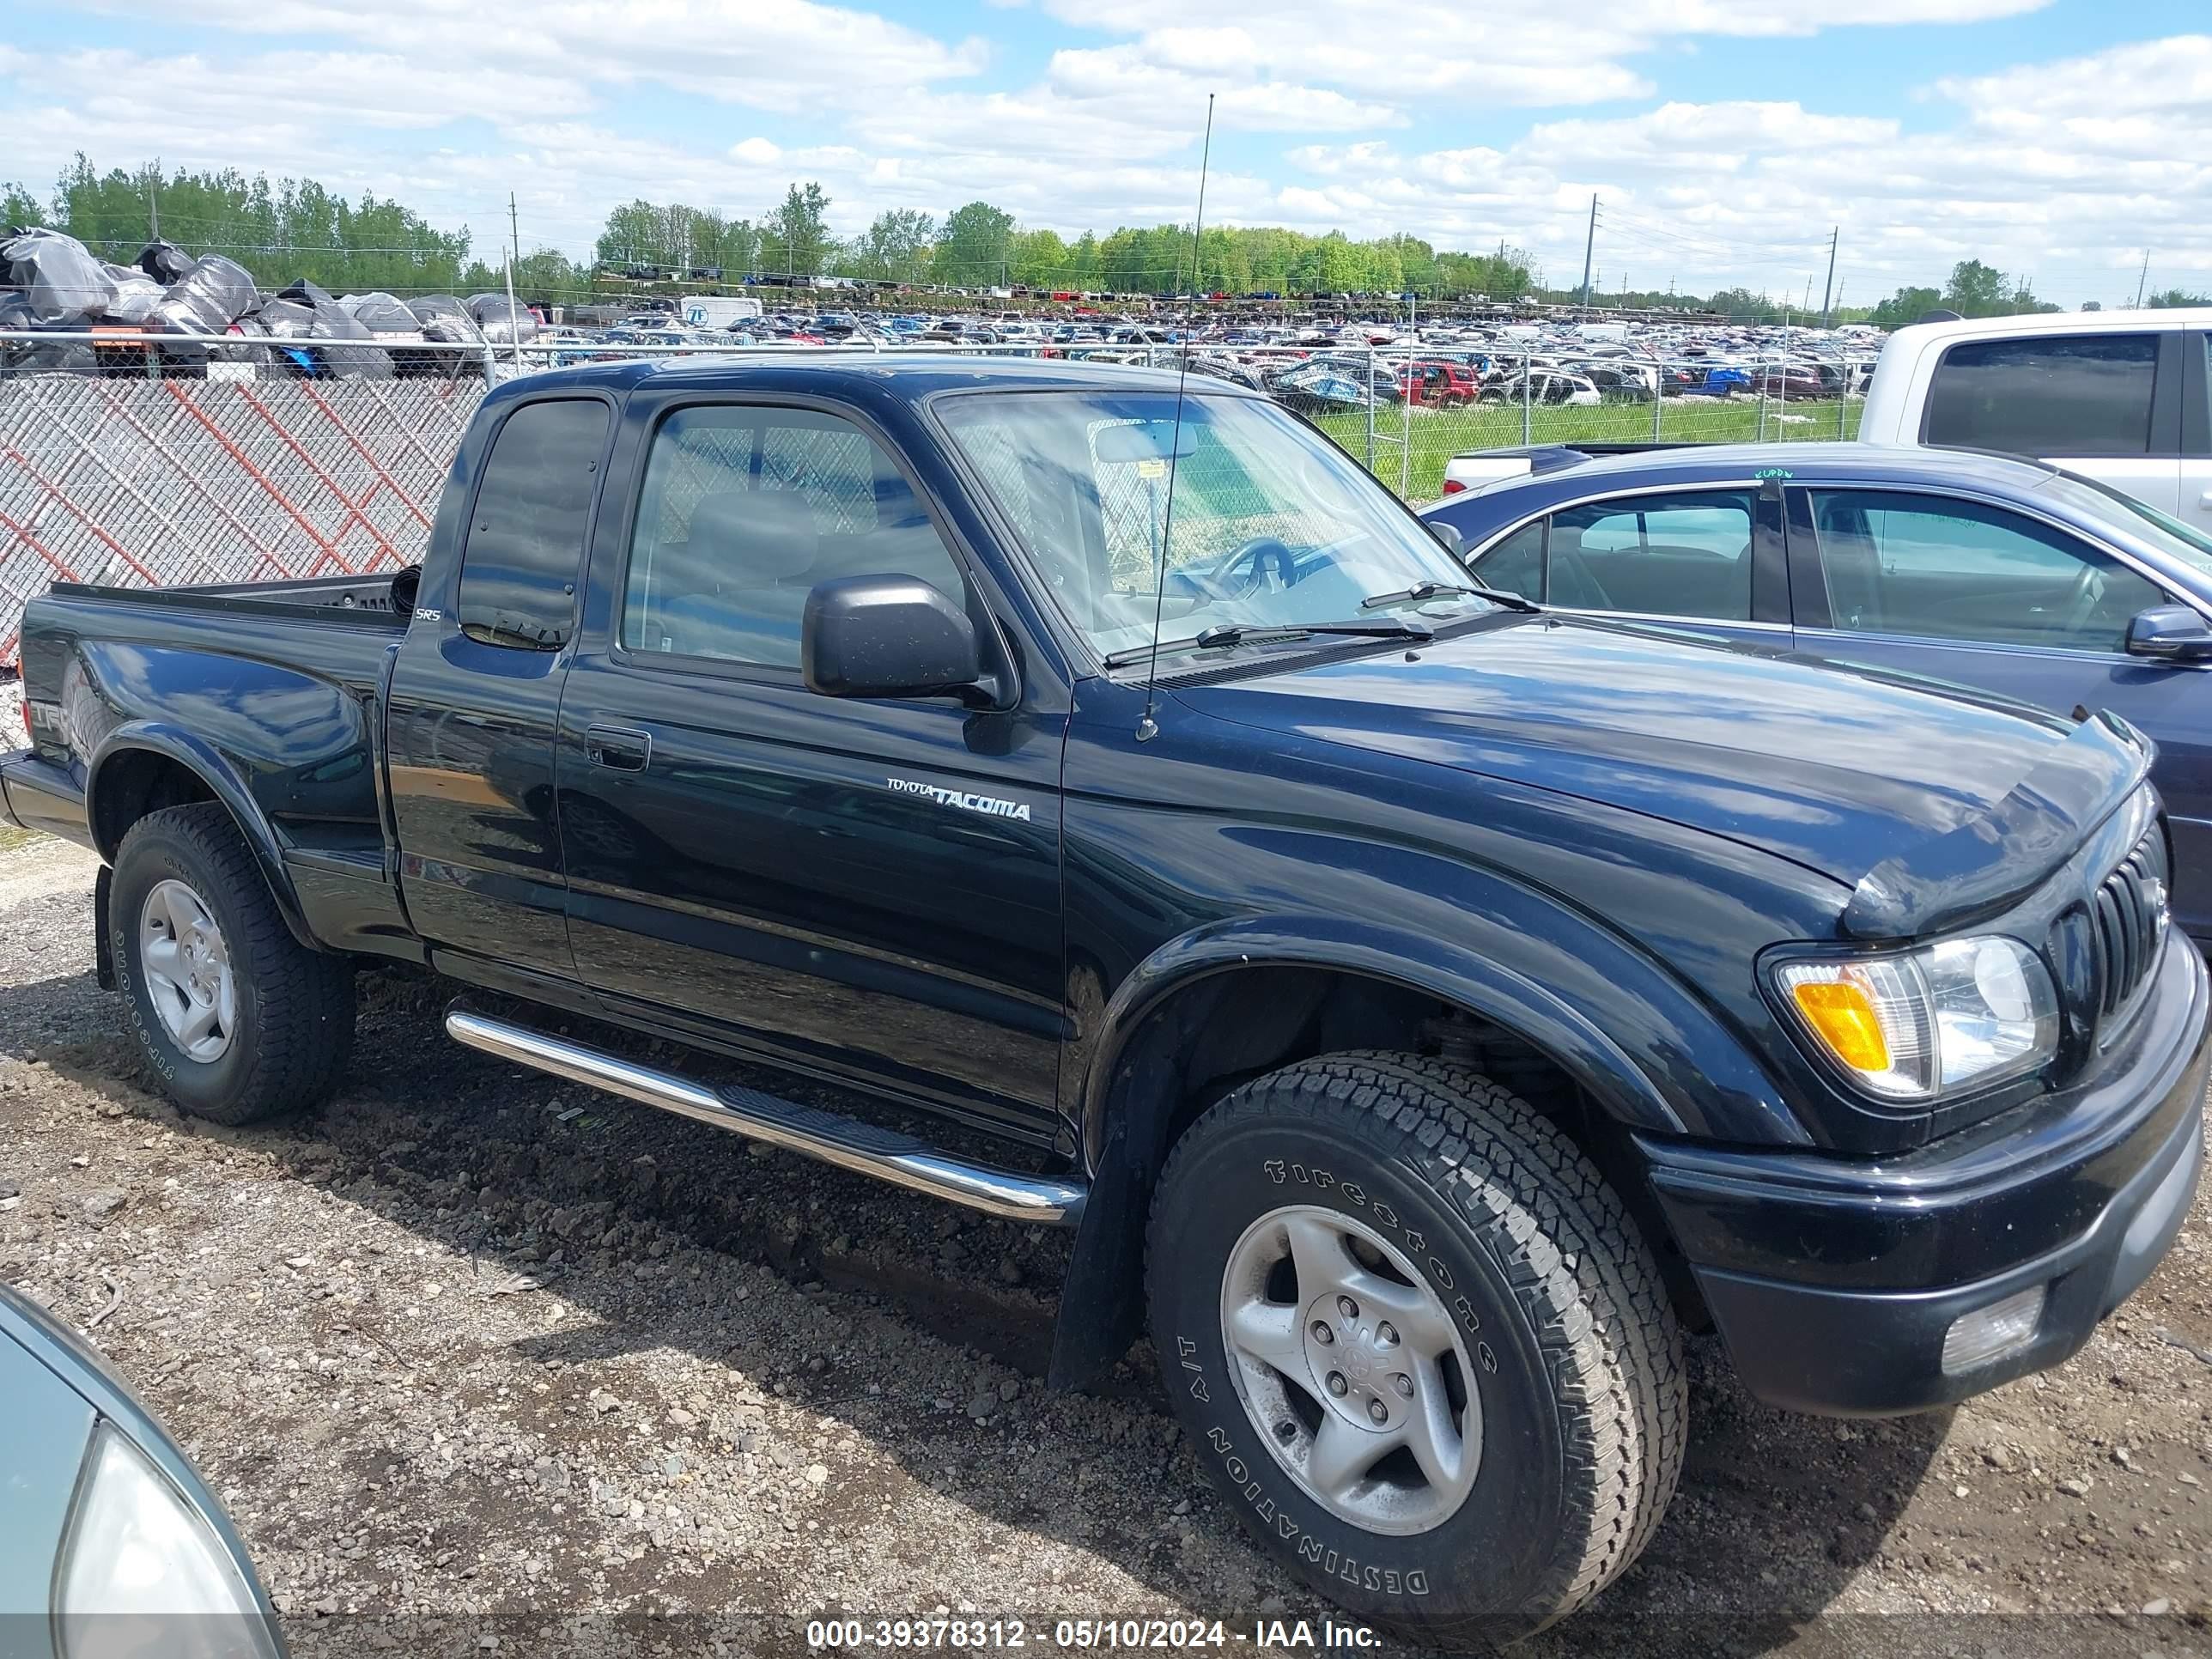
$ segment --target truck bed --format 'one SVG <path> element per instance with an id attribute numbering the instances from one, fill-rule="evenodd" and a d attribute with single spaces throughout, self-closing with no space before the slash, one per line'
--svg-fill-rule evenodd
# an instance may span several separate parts
<path id="1" fill-rule="evenodd" d="M 264 617 L 273 611 L 306 621 L 334 621 L 330 613 L 343 612 L 349 623 L 383 621 L 402 633 L 411 613 L 416 571 L 411 567 L 399 573 L 338 576 L 275 581 L 185 585 L 146 588 L 63 582 L 54 584 L 49 592 L 56 599 L 89 599 L 104 605 L 115 602 L 141 603 Z"/>
<path id="2" fill-rule="evenodd" d="M 411 571 L 399 596 L 393 574 L 143 589 L 59 583 L 26 608 L 22 639 L 23 682 L 35 750 L 10 778 L 10 799 L 44 828 L 113 851 L 85 805 L 94 773 L 117 768 L 106 787 L 116 798 L 192 799 L 183 778 L 231 806 L 301 933 L 326 926 L 333 940 L 370 950 L 400 929 L 382 789 L 382 702 L 390 665 L 411 617 Z"/>

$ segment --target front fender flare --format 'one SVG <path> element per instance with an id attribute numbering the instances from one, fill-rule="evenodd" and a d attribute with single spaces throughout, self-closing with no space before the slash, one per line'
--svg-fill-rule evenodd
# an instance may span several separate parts
<path id="1" fill-rule="evenodd" d="M 1319 969 L 1359 975 L 1433 997 L 1515 1033 L 1555 1060 L 1616 1121 L 1660 1135 L 1711 1133 L 1719 1127 L 1774 1145 L 1807 1144 L 1811 1139 L 1741 1041 L 1678 977 L 1616 935 L 1578 918 L 1564 928 L 1552 959 L 1574 961 L 1583 971 L 1586 994 L 1610 1000 L 1594 1010 L 1569 990 L 1506 963 L 1531 955 L 1528 933 L 1462 909 L 1453 914 L 1449 938 L 1332 915 L 1248 915 L 1207 925 L 1164 943 L 1124 978 L 1108 1003 L 1091 1043 L 1079 1097 L 1082 1159 L 1092 1182 L 1066 1275 L 1050 1370 L 1056 1383 L 1078 1387 L 1114 1363 L 1138 1328 L 1145 1222 L 1178 1098 L 1139 1087 L 1117 1096 L 1127 1055 L 1150 1019 L 1181 993 L 1216 975 L 1250 966 Z M 1632 1054 L 1616 1032 L 1640 1032 L 1649 1059 Z"/>
<path id="2" fill-rule="evenodd" d="M 253 854 L 289 930 L 303 947 L 319 951 L 324 948 L 308 929 L 275 830 L 245 781 L 222 752 L 185 728 L 165 720 L 130 720 L 118 726 L 103 738 L 87 765 L 86 798 L 88 823 L 97 827 L 100 783 L 113 763 L 130 753 L 152 753 L 177 763 L 193 774 L 228 812 Z M 119 840 L 112 845 L 94 830 L 100 856 L 112 865 Z"/>

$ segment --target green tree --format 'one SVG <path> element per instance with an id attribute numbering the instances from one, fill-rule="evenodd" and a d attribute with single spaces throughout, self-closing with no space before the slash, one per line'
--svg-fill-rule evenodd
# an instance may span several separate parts
<path id="1" fill-rule="evenodd" d="M 928 266 L 930 248 L 936 234 L 933 216 L 915 210 L 891 210 L 880 214 L 847 249 L 847 274 L 880 280 L 914 282 L 921 280 Z"/>
<path id="2" fill-rule="evenodd" d="M 1008 261 L 1012 279 L 1017 283 L 1048 290 L 1061 287 L 1069 253 L 1066 244 L 1058 234 L 1048 228 L 1015 233 L 1011 239 Z"/>
<path id="3" fill-rule="evenodd" d="M 980 200 L 968 204 L 947 216 L 939 238 L 933 262 L 933 271 L 939 282 L 972 287 L 1001 285 L 1008 279 L 1014 222 L 1012 215 Z"/>
<path id="4" fill-rule="evenodd" d="M 830 199 L 817 182 L 809 181 L 803 185 L 795 182 L 788 187 L 785 201 L 769 214 L 762 222 L 759 261 L 763 270 L 804 276 L 821 275 L 831 243 L 825 222 Z"/>
<path id="5" fill-rule="evenodd" d="M 1967 259 L 1955 264 L 1942 303 L 1969 318 L 2008 314 L 2015 310 L 2015 290 L 2008 287 L 2004 274 L 1978 259 Z"/>
<path id="6" fill-rule="evenodd" d="M 1901 287 L 1889 298 L 1877 304 L 1869 314 L 1869 320 L 1877 326 L 1887 328 L 1902 327 L 1916 322 L 1928 312 L 1942 307 L 1945 302 L 1945 295 L 1936 289 L 1927 287 Z"/>
<path id="7" fill-rule="evenodd" d="M 19 183 L 11 181 L 0 185 L 0 226 L 32 227 L 45 223 L 47 217 L 46 210 L 33 195 Z"/>
<path id="8" fill-rule="evenodd" d="M 2172 288 L 2148 296 L 2144 302 L 2147 308 L 2171 308 L 2212 307 L 2212 295 Z"/>

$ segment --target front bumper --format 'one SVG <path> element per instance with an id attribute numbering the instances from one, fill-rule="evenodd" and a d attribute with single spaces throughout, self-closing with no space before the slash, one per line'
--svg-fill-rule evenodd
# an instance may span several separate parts
<path id="1" fill-rule="evenodd" d="M 2186 1219 L 2204 1155 L 2204 1097 L 2212 1060 L 2212 1006 L 2203 957 L 2179 934 L 2170 939 L 2145 1007 L 2094 1080 L 1893 1159 L 1866 1161 L 1801 1153 L 1754 1153 L 1644 1139 L 1653 1186 L 1741 1377 L 1758 1398 L 1790 1409 L 1840 1415 L 1889 1415 L 1945 1405 L 2064 1361 L 2153 1271 Z M 1945 1334 L 1959 1317 L 2040 1285 L 2047 1296 L 2028 1340 L 1968 1370 L 1945 1370 Z"/>
<path id="2" fill-rule="evenodd" d="M 0 754 L 0 816 L 22 830 L 58 836 L 88 848 L 93 847 L 83 785 L 70 771 L 45 760 L 30 749 Z"/>

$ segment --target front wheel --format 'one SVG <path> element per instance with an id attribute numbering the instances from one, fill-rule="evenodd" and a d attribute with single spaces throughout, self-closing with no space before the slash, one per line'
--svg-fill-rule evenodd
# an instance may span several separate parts
<path id="1" fill-rule="evenodd" d="M 1679 1334 L 1649 1251 L 1604 1178 L 1549 1121 L 1505 1090 L 1452 1063 L 1400 1054 L 1344 1054 L 1301 1062 L 1249 1084 L 1212 1108 L 1177 1142 L 1155 1194 L 1147 1255 L 1153 1340 L 1176 1409 L 1209 1475 L 1247 1525 L 1301 1577 L 1355 1614 L 1415 1639 L 1447 1645 L 1505 1643 L 1535 1632 L 1582 1604 L 1626 1567 L 1655 1531 L 1679 1476 L 1687 1409 Z"/>

